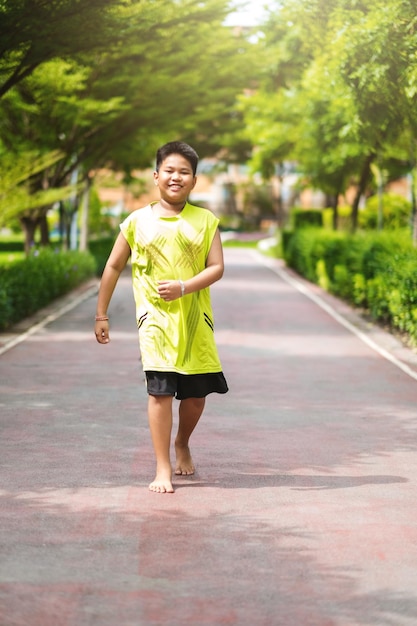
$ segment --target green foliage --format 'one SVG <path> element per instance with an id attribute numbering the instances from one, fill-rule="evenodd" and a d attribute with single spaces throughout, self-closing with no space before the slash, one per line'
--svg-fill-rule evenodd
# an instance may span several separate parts
<path id="1" fill-rule="evenodd" d="M 362 258 L 362 270 L 366 279 L 371 279 L 380 273 L 380 268 L 385 268 L 388 274 L 392 272 L 392 264 L 405 255 L 414 254 L 414 249 L 411 244 L 410 238 L 408 233 L 401 232 L 395 233 L 384 232 L 380 233 L 368 233 L 362 237 L 368 244 L 366 250 L 364 250 Z"/>
<path id="2" fill-rule="evenodd" d="M 0 329 L 4 329 L 37 311 L 48 304 L 54 299 L 68 292 L 90 277 L 94 275 L 96 267 L 92 254 L 72 251 L 68 252 L 55 252 L 49 249 L 44 249 L 31 255 L 27 259 L 0 266 Z"/>
<path id="3" fill-rule="evenodd" d="M 235 213 L 232 215 L 219 215 L 219 227 L 221 231 L 228 231 L 249 232 L 255 230 L 257 226 L 252 217 L 241 213 Z"/>
<path id="4" fill-rule="evenodd" d="M 404 228 L 410 223 L 411 215 L 411 203 L 401 196 L 394 194 L 383 194 L 382 199 L 383 214 L 382 228 L 391 230 Z M 379 201 L 378 196 L 373 196 L 367 200 L 365 208 L 359 212 L 359 226 L 367 230 L 376 229 L 378 226 L 378 207 Z"/>
<path id="5" fill-rule="evenodd" d="M 288 265 L 311 281 L 316 283 L 332 293 L 368 310 L 374 319 L 385 323 L 409 336 L 414 345 L 417 345 L 417 249 L 412 246 L 408 231 L 351 234 L 315 229 L 302 228 L 289 234 L 283 238 L 284 246 L 284 257 Z"/>
<path id="6" fill-rule="evenodd" d="M 102 206 L 97 189 L 94 185 L 90 191 L 89 198 L 88 221 L 88 231 L 90 236 L 99 237 L 105 234 L 111 233 L 114 229 L 110 217 L 102 213 Z"/>
<path id="7" fill-rule="evenodd" d="M 108 258 L 113 246 L 115 239 L 113 236 L 109 236 L 93 240 L 90 240 L 88 245 L 90 253 L 92 254 L 95 260 L 96 267 L 95 271 L 96 275 L 101 276 Z"/>
<path id="8" fill-rule="evenodd" d="M 18 240 L 0 240 L 0 252 L 23 252 L 24 248 L 24 245 L 22 241 Z"/>
<path id="9" fill-rule="evenodd" d="M 291 217 L 293 228 L 297 229 L 304 227 L 319 227 L 323 226 L 323 211 L 316 209 L 293 209 L 291 212 Z"/>
<path id="10" fill-rule="evenodd" d="M 352 228 L 352 208 L 348 205 L 342 205 L 337 207 L 337 230 L 345 231 L 350 232 Z M 328 229 L 333 230 L 333 222 L 334 210 L 331 208 L 323 209 L 323 226 Z"/>
<path id="11" fill-rule="evenodd" d="M 335 197 L 344 194 L 349 186 L 358 186 L 358 194 L 353 198 L 352 228 L 356 228 L 359 200 L 373 185 L 370 164 L 377 161 L 386 172 L 386 180 L 390 180 L 401 171 L 401 176 L 415 168 L 414 147 L 417 135 L 417 116 L 415 103 L 417 91 L 417 39 L 415 35 L 415 6 L 411 0 L 376 0 L 372 3 L 347 0 L 287 0 L 272 7 L 270 20 L 263 27 L 265 36 L 259 41 L 265 64 L 258 90 L 247 93 L 239 101 L 246 125 L 245 134 L 256 148 L 253 153 L 252 166 L 266 177 L 275 175 L 277 166 L 286 161 L 297 161 L 304 183 Z"/>
<path id="12" fill-rule="evenodd" d="M 347 256 L 346 245 L 346 238 L 343 233 L 329 231 L 317 228 L 302 228 L 295 231 L 283 238 L 284 252 L 284 257 L 287 263 L 301 274 L 313 282 L 318 282 L 319 275 L 317 270 L 320 269 L 322 277 L 324 275 L 324 269 L 331 283 L 334 279 L 335 266 L 341 264 L 343 258 Z M 324 261 L 324 267 L 318 264 L 320 261 Z"/>
<path id="13" fill-rule="evenodd" d="M 367 287 L 365 278 L 362 273 L 358 273 L 353 275 L 352 280 L 352 292 L 351 294 L 353 303 L 357 306 L 364 307 L 366 300 L 366 287 Z M 348 299 L 350 295 L 346 295 L 346 299 Z"/>
<path id="14" fill-rule="evenodd" d="M 91 0 L 83 3 L 78 0 L 54 0 L 54 2 L 45 2 L 41 0 L 14 0 L 7 2 L 0 2 L 0 59 L 2 67 L 0 86 L 0 97 L 34 71 L 34 69 L 47 60 L 58 57 L 81 56 L 87 52 L 104 51 L 113 37 L 112 31 L 116 26 L 117 8 L 123 5 L 119 0 Z"/>
<path id="15" fill-rule="evenodd" d="M 75 191 L 72 186 L 55 189 L 40 190 L 35 193 L 31 193 L 26 183 L 30 179 L 54 165 L 62 159 L 63 154 L 58 151 L 54 151 L 43 155 L 35 152 L 22 152 L 19 156 L 15 156 L 4 150 L 0 150 L 0 170 L 2 174 L 0 181 L 0 227 L 11 223 L 17 216 L 22 215 L 31 210 L 37 210 L 42 207 L 67 197 Z"/>
<path id="16" fill-rule="evenodd" d="M 226 239 L 223 243 L 223 247 L 244 248 L 252 248 L 256 249 L 258 246 L 258 240 L 248 240 L 230 239 Z"/>
<path id="17" fill-rule="evenodd" d="M 262 218 L 274 216 L 274 211 L 273 200 L 271 190 L 267 185 L 263 184 L 262 185 L 256 184 L 251 181 L 247 183 L 239 185 L 243 198 L 243 211 L 247 217 L 253 216 L 260 225 Z"/>
<path id="18" fill-rule="evenodd" d="M 235 106 L 237 96 L 249 85 L 254 86 L 259 68 L 254 45 L 245 34 L 225 26 L 224 19 L 231 8 L 227 0 L 176 0 L 141 1 L 109 0 L 58 0 L 53 2 L 18 0 L 0 4 L 0 180 L 7 168 L 1 157 L 6 154 L 16 163 L 21 157 L 36 153 L 40 156 L 58 151 L 62 158 L 33 176 L 31 171 L 25 176 L 31 185 L 14 186 L 3 204 L 0 191 L 0 217 L 4 222 L 20 218 L 24 212 L 34 230 L 53 203 L 70 197 L 75 212 L 82 186 L 88 174 L 103 167 L 128 174 L 151 165 L 157 146 L 168 140 L 181 139 L 191 142 L 202 157 L 230 149 L 234 155 L 249 148 L 240 135 L 243 121 Z M 76 190 L 70 188 L 76 179 L 79 185 Z M 64 196 L 55 190 L 64 188 Z"/>
<path id="19" fill-rule="evenodd" d="M 330 289 L 329 288 L 330 283 L 325 264 L 324 259 L 321 259 L 317 262 L 316 267 L 317 281 L 320 286 L 321 287 L 326 290 Z"/>

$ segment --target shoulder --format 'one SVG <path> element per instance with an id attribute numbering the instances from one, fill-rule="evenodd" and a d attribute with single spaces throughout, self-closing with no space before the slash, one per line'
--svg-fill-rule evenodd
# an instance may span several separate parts
<path id="1" fill-rule="evenodd" d="M 151 213 L 151 205 L 149 204 L 145 206 L 135 210 L 130 213 L 127 219 L 133 219 L 131 220 L 139 219 Z"/>
<path id="2" fill-rule="evenodd" d="M 119 226 L 120 231 L 127 241 L 131 248 L 136 240 L 139 232 L 145 228 L 147 223 L 149 223 L 149 216 L 144 221 L 143 217 L 152 213 L 150 206 L 148 205 L 130 213 Z"/>
<path id="3" fill-rule="evenodd" d="M 200 212 L 204 212 L 209 211 L 209 210 L 203 207 L 202 207 L 188 203 L 187 204 L 188 209 L 193 211 Z"/>
<path id="4" fill-rule="evenodd" d="M 140 208 L 133 211 L 123 220 L 122 224 L 126 226 L 135 223 L 143 218 L 148 216 L 151 212 L 151 208 L 150 204 Z"/>
<path id="5" fill-rule="evenodd" d="M 187 205 L 189 213 L 207 222 L 218 223 L 218 219 L 215 215 L 210 209 L 193 205 L 188 203 Z"/>

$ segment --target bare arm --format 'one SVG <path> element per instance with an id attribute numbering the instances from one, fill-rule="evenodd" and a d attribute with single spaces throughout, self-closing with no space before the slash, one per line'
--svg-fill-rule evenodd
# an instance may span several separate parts
<path id="1" fill-rule="evenodd" d="M 209 286 L 221 278 L 224 272 L 224 264 L 222 244 L 219 230 L 217 230 L 213 239 L 211 247 L 207 257 L 206 266 L 200 273 L 184 282 L 184 295 L 198 291 Z M 167 280 L 158 282 L 158 294 L 166 301 L 171 301 L 181 297 L 182 293 L 181 286 L 178 280 Z"/>
<path id="2" fill-rule="evenodd" d="M 97 302 L 96 317 L 107 317 L 107 310 L 119 277 L 126 265 L 130 255 L 130 248 L 124 236 L 120 233 L 114 245 L 105 267 L 101 280 Z M 95 332 L 96 338 L 99 343 L 105 344 L 109 342 L 109 325 L 108 320 L 100 320 L 95 322 Z"/>

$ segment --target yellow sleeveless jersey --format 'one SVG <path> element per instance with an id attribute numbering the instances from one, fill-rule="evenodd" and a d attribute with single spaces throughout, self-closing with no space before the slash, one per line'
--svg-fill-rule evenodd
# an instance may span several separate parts
<path id="1" fill-rule="evenodd" d="M 130 214 L 120 226 L 121 231 L 131 249 L 132 277 L 141 355 L 144 371 L 169 371 L 186 374 L 216 373 L 222 370 L 214 339 L 214 325 L 209 288 L 184 296 L 171 302 L 166 302 L 158 295 L 157 286 L 160 280 L 187 280 L 203 270 L 219 221 L 210 211 L 187 203 L 179 215 L 174 217 L 159 217 L 154 214 L 151 204 Z"/>

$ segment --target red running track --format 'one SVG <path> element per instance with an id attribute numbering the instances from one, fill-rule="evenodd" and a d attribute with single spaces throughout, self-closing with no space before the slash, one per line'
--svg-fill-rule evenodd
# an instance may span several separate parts
<path id="1" fill-rule="evenodd" d="M 417 372 L 415 355 L 399 347 L 390 336 L 366 326 L 347 307 L 285 271 L 277 261 L 270 269 L 248 250 L 226 249 L 226 276 L 212 288 L 217 340 L 230 391 L 226 396 L 211 396 L 194 436 L 193 451 L 198 473 L 193 478 L 175 478 L 175 494 L 154 494 L 146 488 L 155 471 L 146 416 L 146 396 L 139 358 L 129 275 L 122 276 L 111 307 L 112 341 L 107 347 L 96 344 L 93 333 L 94 297 L 89 297 L 0 356 L 1 468 L 0 529 L 0 626 L 217 626 L 415 626 L 417 619 L 417 381 L 363 341 L 298 289 L 298 285 L 336 309 L 350 324 L 387 347 Z"/>

